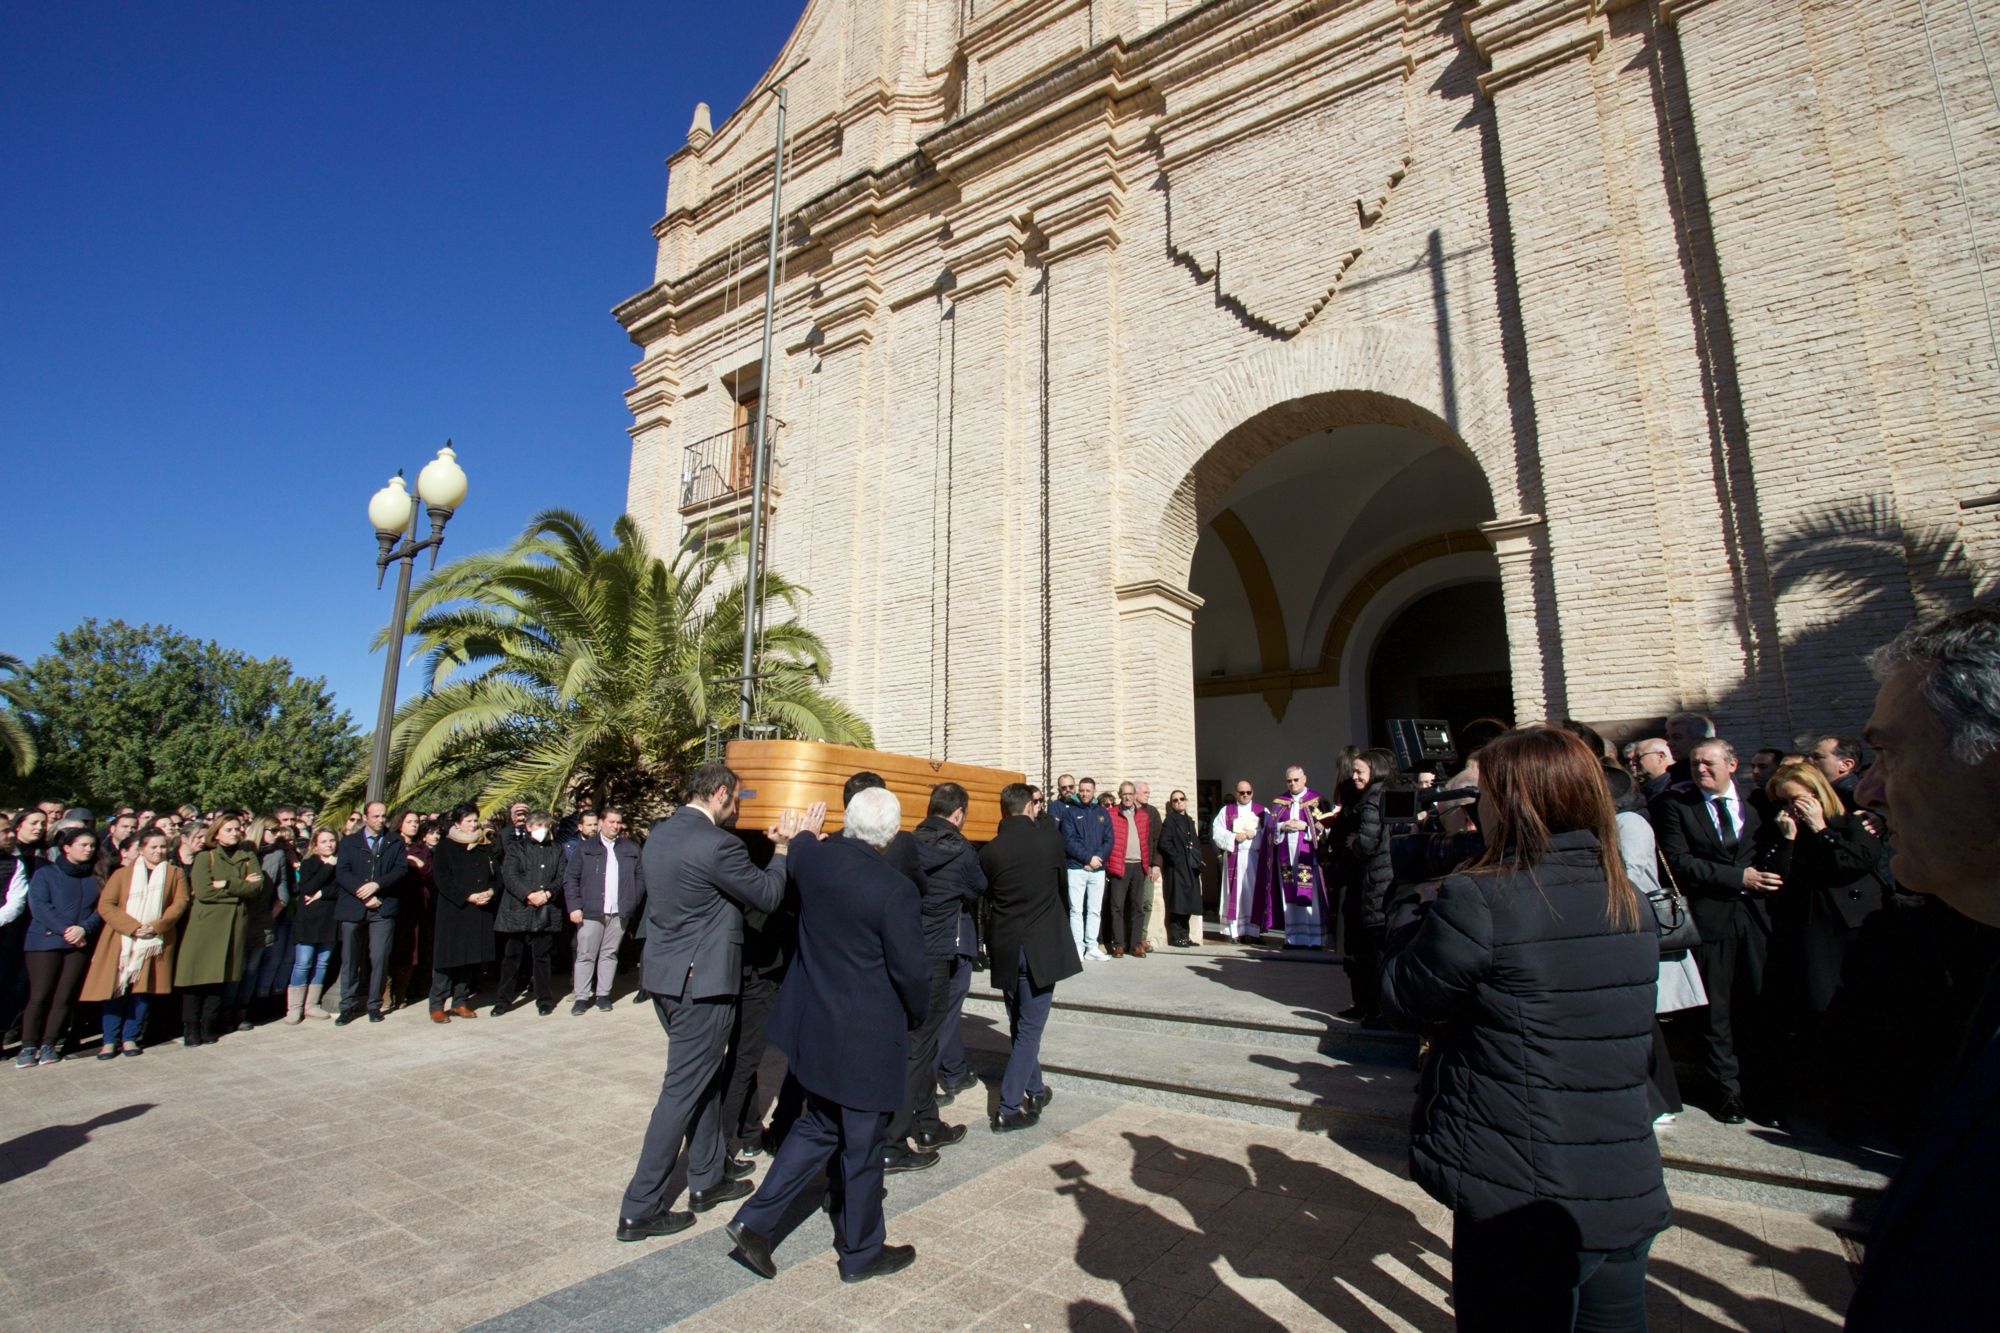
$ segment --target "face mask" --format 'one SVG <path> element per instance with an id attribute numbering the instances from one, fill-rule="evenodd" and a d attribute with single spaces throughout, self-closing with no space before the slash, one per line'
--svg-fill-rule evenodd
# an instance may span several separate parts
<path id="1" fill-rule="evenodd" d="M 545 841 L 547 833 L 545 828 L 537 827 L 530 830 L 530 835 L 534 841 L 539 843 Z"/>

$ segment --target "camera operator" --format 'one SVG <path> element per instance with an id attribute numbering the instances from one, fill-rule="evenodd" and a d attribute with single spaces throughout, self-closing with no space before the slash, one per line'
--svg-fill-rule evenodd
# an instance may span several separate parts
<path id="1" fill-rule="evenodd" d="M 1419 787 L 1419 830 L 1394 837 L 1391 843 L 1391 864 L 1395 898 L 1401 896 L 1400 890 L 1440 879 L 1485 850 L 1484 838 L 1477 827 L 1478 771 L 1475 759 L 1441 786 Z"/>

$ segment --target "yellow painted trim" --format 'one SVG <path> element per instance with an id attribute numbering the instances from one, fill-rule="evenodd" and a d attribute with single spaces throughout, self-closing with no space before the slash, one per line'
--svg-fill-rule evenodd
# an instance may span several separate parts
<path id="1" fill-rule="evenodd" d="M 1256 632 L 1262 669 L 1257 676 L 1272 679 L 1270 684 L 1259 687 L 1277 720 L 1281 721 L 1293 691 L 1283 680 L 1291 672 L 1290 648 L 1281 605 L 1270 569 L 1252 533 L 1241 518 L 1227 507 L 1213 517 L 1210 526 L 1223 543 L 1239 575 Z"/>

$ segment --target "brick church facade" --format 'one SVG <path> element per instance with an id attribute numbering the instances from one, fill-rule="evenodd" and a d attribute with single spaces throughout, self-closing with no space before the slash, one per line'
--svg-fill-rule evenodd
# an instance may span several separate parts
<path id="1" fill-rule="evenodd" d="M 1759 744 L 1861 723 L 1873 691 L 1859 656 L 1919 613 L 1973 596 L 2000 557 L 2000 509 L 1959 506 L 2000 489 L 2000 102 L 1985 54 L 2000 56 L 2000 5 L 1987 0 L 812 0 L 755 93 L 718 128 L 703 107 L 670 165 L 653 282 L 615 312 L 637 346 L 628 509 L 665 548 L 698 522 L 726 532 L 747 514 L 747 423 L 762 396 L 776 422 L 769 561 L 811 591 L 801 614 L 831 645 L 837 691 L 872 722 L 883 748 L 1046 774 L 1054 767 L 1167 787 L 1253 775 L 1269 791 L 1287 760 L 1319 765 L 1393 716 L 1572 716 L 1618 728 L 1686 707 L 1714 713 L 1724 735 Z M 771 366 L 758 360 L 777 82 L 789 95 L 781 288 Z"/>

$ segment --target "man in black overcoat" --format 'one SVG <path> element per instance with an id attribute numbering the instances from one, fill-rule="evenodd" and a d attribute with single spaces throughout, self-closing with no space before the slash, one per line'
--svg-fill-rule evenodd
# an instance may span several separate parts
<path id="1" fill-rule="evenodd" d="M 383 1022 L 382 997 L 392 947 L 401 886 L 407 872 L 406 849 L 402 838 L 385 827 L 386 805 L 373 800 L 364 806 L 362 826 L 339 840 L 336 856 L 334 913 L 341 945 L 341 1009 L 335 1025 L 347 1025 L 362 1016 L 364 1001 L 370 1022 Z M 364 958 L 366 964 L 367 989 L 362 991 Z"/>
<path id="2" fill-rule="evenodd" d="M 1704 1038 L 1705 1066 L 1721 1097 L 1714 1114 L 1722 1123 L 1741 1124 L 1746 1116 L 1745 1088 L 1760 1120 L 1770 1123 L 1775 1090 L 1761 1084 L 1772 1073 L 1759 1045 L 1765 1029 L 1760 1004 L 1772 925 L 1768 900 L 1783 884 L 1780 875 L 1753 867 L 1762 823 L 1755 809 L 1734 784 L 1737 759 L 1728 741 L 1712 739 L 1697 742 L 1689 754 L 1692 784 L 1672 791 L 1652 808 L 1659 854 L 1689 905 L 1702 939 L 1695 956 L 1709 1000 Z M 1749 1079 L 1744 1079 L 1743 1056 L 1749 1055 Z"/>
<path id="3" fill-rule="evenodd" d="M 723 763 L 706 763 L 692 775 L 687 803 L 653 828 L 643 850 L 647 935 L 642 958 L 642 983 L 668 1036 L 667 1066 L 634 1173 L 623 1198 L 617 1234 L 621 1241 L 670 1234 L 693 1224 L 694 1214 L 749 1193 L 747 1181 L 727 1179 L 721 1110 L 724 1058 L 734 1024 L 740 983 L 745 908 L 770 913 L 784 900 L 788 844 L 796 832 L 817 830 L 825 808 L 815 805 L 802 818 L 789 811 L 770 835 L 776 848 L 768 869 L 759 870 L 733 831 L 739 780 Z M 669 1183 L 686 1142 L 690 1211 L 668 1211 Z"/>
<path id="4" fill-rule="evenodd" d="M 1876 654 L 1871 664 L 1882 682 L 1865 735 L 1878 758 L 1859 783 L 1857 803 L 1883 813 L 1890 829 L 1895 880 L 1912 891 L 1937 897 L 1958 913 L 1986 927 L 1989 945 L 1986 995 L 1960 1037 L 1956 1058 L 1876 1213 L 1847 1326 L 1853 1333 L 1990 1327 L 2000 1306 L 2000 1208 L 2000 981 L 1991 946 L 2000 914 L 2000 746 L 2000 606 L 1976 606 L 1910 630 Z"/>
<path id="5" fill-rule="evenodd" d="M 854 1283 L 909 1267 L 915 1247 L 886 1245 L 882 1187 L 885 1130 L 904 1102 L 909 1033 L 926 1017 L 930 977 L 915 898 L 908 882 L 882 855 L 900 826 L 900 801 L 884 788 L 859 791 L 844 812 L 844 837 L 798 839 L 791 868 L 800 902 L 797 952 L 767 1026 L 769 1040 L 787 1056 L 788 1076 L 804 1094 L 801 1114 L 782 1143 L 760 1187 L 726 1228 L 749 1267 L 766 1277 L 775 1277 L 772 1242 L 792 1203 L 826 1176 L 829 1160 L 839 1158 L 835 1237 L 842 1280 Z"/>
<path id="6" fill-rule="evenodd" d="M 1038 1052 L 1058 982 L 1082 971 L 1063 896 L 1066 852 L 1061 829 L 1038 821 L 1031 787 L 1019 783 L 1005 786 L 1000 795 L 1002 817 L 994 838 L 981 849 L 979 860 L 988 882 L 992 913 L 988 941 L 992 985 L 1004 995 L 1010 1023 L 1011 1049 L 1002 1081 L 999 1110 L 991 1125 L 997 1133 L 1030 1127 L 1053 1095 L 1043 1082 Z"/>

